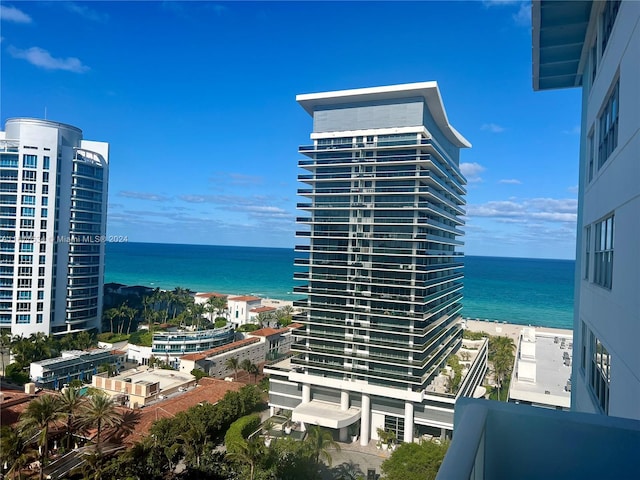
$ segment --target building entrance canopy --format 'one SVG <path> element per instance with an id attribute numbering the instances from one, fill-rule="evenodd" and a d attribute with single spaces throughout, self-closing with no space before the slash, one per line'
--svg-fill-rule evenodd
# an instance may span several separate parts
<path id="1" fill-rule="evenodd" d="M 347 410 L 342 410 L 340 406 L 332 403 L 317 400 L 313 400 L 307 403 L 302 403 L 293 410 L 292 420 L 302 422 L 306 424 L 316 425 L 328 428 L 337 429 L 347 427 L 360 419 L 360 408 L 352 407 Z"/>

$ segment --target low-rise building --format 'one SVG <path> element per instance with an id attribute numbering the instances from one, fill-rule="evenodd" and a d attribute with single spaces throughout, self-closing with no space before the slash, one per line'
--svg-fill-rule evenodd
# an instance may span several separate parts
<path id="1" fill-rule="evenodd" d="M 251 323 L 251 310 L 260 307 L 262 304 L 262 299 L 255 296 L 239 296 L 235 297 L 230 297 L 227 299 L 229 315 L 229 320 L 237 326 L 243 325 L 247 323 Z"/>
<path id="2" fill-rule="evenodd" d="M 226 363 L 229 358 L 236 358 L 240 364 L 245 359 L 257 364 L 278 359 L 288 353 L 294 337 L 293 332 L 297 324 L 288 327 L 279 329 L 265 328 L 249 333 L 246 338 L 235 342 L 199 353 L 190 354 L 179 357 L 180 372 L 190 372 L 195 368 L 207 373 L 210 377 L 224 378 L 235 374 L 234 370 L 227 367 Z"/>
<path id="3" fill-rule="evenodd" d="M 96 349 L 89 351 L 63 351 L 60 357 L 30 363 L 30 377 L 38 387 L 57 390 L 75 379 L 83 381 L 91 381 L 93 375 L 97 374 L 100 365 L 113 365 L 117 371 L 124 365 L 126 352 L 113 349 L 109 350 Z"/>
<path id="4" fill-rule="evenodd" d="M 182 373 L 170 370 L 147 368 L 138 368 L 125 371 L 115 377 L 109 377 L 107 373 L 94 375 L 92 379 L 92 386 L 115 398 L 121 404 L 133 408 L 142 407 L 155 400 L 161 400 L 166 396 L 179 391 L 185 391 L 196 383 L 195 377 L 188 373 Z"/>
<path id="5" fill-rule="evenodd" d="M 510 402 L 563 410 L 569 410 L 571 399 L 571 385 L 572 335 L 566 335 L 536 332 L 535 328 L 524 328 L 520 336 L 516 353 L 516 360 L 510 384 L 509 397 Z"/>
<path id="6" fill-rule="evenodd" d="M 151 354 L 157 358 L 177 368 L 178 364 L 178 358 L 186 354 L 201 352 L 233 342 L 235 338 L 235 333 L 233 325 L 227 325 L 220 328 L 196 331 L 159 332 L 154 334 L 152 343 Z"/>

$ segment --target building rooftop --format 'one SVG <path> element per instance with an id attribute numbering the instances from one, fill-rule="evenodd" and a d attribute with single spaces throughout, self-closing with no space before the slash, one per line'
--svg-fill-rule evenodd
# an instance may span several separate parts
<path id="1" fill-rule="evenodd" d="M 252 296 L 247 296 L 228 297 L 228 300 L 232 301 L 243 302 L 247 302 L 260 301 L 261 299 L 260 297 Z"/>
<path id="2" fill-rule="evenodd" d="M 174 416 L 178 413 L 203 402 L 207 402 L 213 404 L 221 400 L 228 391 L 237 391 L 244 386 L 243 384 L 204 377 L 198 381 L 198 386 L 184 393 L 179 394 L 169 399 L 148 406 L 141 411 L 139 422 L 136 426 L 135 431 L 130 434 L 124 441 L 130 444 L 140 440 L 148 434 L 153 423 L 160 418 L 169 418 Z"/>
<path id="3" fill-rule="evenodd" d="M 257 307 L 250 310 L 251 312 L 258 313 L 270 312 L 278 310 L 274 307 L 266 306 L 260 306 L 262 307 Z"/>
<path id="4" fill-rule="evenodd" d="M 227 298 L 228 296 L 229 295 L 214 292 L 210 292 L 208 293 L 198 293 L 194 296 L 196 297 L 209 299 L 207 298 Z"/>
<path id="5" fill-rule="evenodd" d="M 314 111 L 318 107 L 369 101 L 396 99 L 404 99 L 410 97 L 423 97 L 434 119 L 446 137 L 456 146 L 460 148 L 468 148 L 472 145 L 454 128 L 449 123 L 444 107 L 437 82 L 431 81 L 355 89 L 296 95 L 296 101 L 312 116 Z"/>
<path id="6" fill-rule="evenodd" d="M 572 345 L 572 336 L 537 332 L 531 328 L 525 328 L 519 340 L 516 360 L 515 373 L 512 377 L 509 393 L 509 401 L 520 401 L 566 408 L 570 408 L 570 388 Z"/>
<path id="7" fill-rule="evenodd" d="M 207 350 L 203 351 L 203 352 L 187 354 L 180 357 L 181 360 L 198 361 L 210 357 L 241 348 L 254 343 L 260 342 L 260 339 L 256 338 L 246 338 L 241 340 L 233 342 L 229 344 Z"/>
<path id="8" fill-rule="evenodd" d="M 139 384 L 150 385 L 155 383 L 159 383 L 160 391 L 176 388 L 186 383 L 192 382 L 195 378 L 193 375 L 172 370 L 168 370 L 148 368 L 137 368 L 125 371 L 115 376 L 110 377 L 111 380 L 120 381 L 126 381 L 130 379 L 132 384 Z M 105 376 L 105 374 L 100 374 L 97 376 Z"/>

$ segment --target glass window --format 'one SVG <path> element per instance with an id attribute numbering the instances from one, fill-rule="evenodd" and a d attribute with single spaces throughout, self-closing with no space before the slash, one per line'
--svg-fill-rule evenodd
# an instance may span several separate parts
<path id="1" fill-rule="evenodd" d="M 16 323 L 19 324 L 26 324 L 30 323 L 30 315 L 28 314 L 18 314 L 16 318 Z"/>
<path id="2" fill-rule="evenodd" d="M 48 215 L 48 209 L 46 208 L 42 208 L 41 211 L 41 217 L 46 218 Z"/>
<path id="3" fill-rule="evenodd" d="M 611 93 L 607 99 L 602 113 L 598 119 L 599 129 L 598 164 L 598 170 L 602 167 L 611 154 L 617 146 L 618 136 L 619 85 L 619 81 L 617 81 Z"/>
<path id="4" fill-rule="evenodd" d="M 37 318 L 36 323 L 43 323 L 43 315 L 41 314 L 37 314 Z"/>
<path id="5" fill-rule="evenodd" d="M 44 206 L 48 206 L 48 197 L 42 197 L 41 201 L 41 205 Z"/>
<path id="6" fill-rule="evenodd" d="M 592 131 L 588 138 L 588 170 L 587 174 L 588 182 L 592 181 L 594 173 L 595 151 L 594 133 Z"/>
<path id="7" fill-rule="evenodd" d="M 49 173 L 47 172 L 43 172 L 43 179 L 42 177 L 43 182 L 48 182 L 49 180 Z"/>
<path id="8" fill-rule="evenodd" d="M 604 9 L 602 15 L 602 23 L 601 21 L 602 29 L 601 33 L 602 45 L 602 54 L 604 54 L 607 45 L 616 19 L 619 8 L 620 8 L 621 0 L 610 0 L 605 3 Z"/>
<path id="9" fill-rule="evenodd" d="M 593 282 L 605 288 L 612 289 L 613 252 L 614 246 L 614 216 L 612 215 L 607 218 L 595 224 L 594 273 Z"/>
<path id="10" fill-rule="evenodd" d="M 34 155 L 27 154 L 23 155 L 23 167 L 28 168 L 36 168 L 37 166 L 37 156 L 35 155 Z"/>
<path id="11" fill-rule="evenodd" d="M 606 348 L 596 336 L 591 333 L 591 347 L 592 355 L 590 383 L 593 392 L 603 412 L 608 415 L 610 378 L 610 371 L 611 357 Z"/>
<path id="12" fill-rule="evenodd" d="M 48 185 L 43 185 L 42 188 L 42 194 L 44 195 L 48 194 L 49 190 L 49 189 Z"/>
<path id="13" fill-rule="evenodd" d="M 25 205 L 35 205 L 36 203 L 36 197 L 33 195 L 22 195 L 22 204 Z"/>
<path id="14" fill-rule="evenodd" d="M 33 243 L 28 243 L 24 242 L 19 244 L 20 252 L 33 252 Z"/>
<path id="15" fill-rule="evenodd" d="M 590 256 L 591 234 L 591 226 L 587 226 L 585 229 L 585 258 L 584 273 L 584 277 L 587 281 L 589 278 L 589 272 Z"/>
<path id="16" fill-rule="evenodd" d="M 33 170 L 24 170 L 22 173 L 22 177 L 24 181 L 29 181 L 33 182 L 36 181 L 36 174 L 37 172 Z"/>
<path id="17" fill-rule="evenodd" d="M 43 169 L 48 170 L 50 167 L 50 157 L 48 156 L 44 156 L 43 159 Z"/>
<path id="18" fill-rule="evenodd" d="M 22 216 L 33 217 L 35 216 L 35 208 L 27 207 L 22 207 L 21 210 L 21 214 Z"/>
<path id="19" fill-rule="evenodd" d="M 19 291 L 18 294 L 18 300 L 31 300 L 31 292 L 29 291 Z"/>

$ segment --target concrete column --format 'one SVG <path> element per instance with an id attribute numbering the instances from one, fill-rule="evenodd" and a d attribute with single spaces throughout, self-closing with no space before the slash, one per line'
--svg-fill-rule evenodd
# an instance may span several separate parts
<path id="1" fill-rule="evenodd" d="M 309 384 L 303 384 L 302 387 L 302 403 L 309 403 L 311 400 L 311 388 Z"/>
<path id="2" fill-rule="evenodd" d="M 341 391 L 341 410 L 346 412 L 349 408 L 349 392 L 345 391 Z"/>
<path id="3" fill-rule="evenodd" d="M 405 404 L 404 432 L 403 442 L 410 443 L 414 441 L 413 435 L 414 425 L 414 406 L 412 402 L 408 401 Z"/>
<path id="4" fill-rule="evenodd" d="M 270 409 L 270 417 L 274 416 L 275 414 L 275 407 L 271 406 Z"/>
<path id="5" fill-rule="evenodd" d="M 342 442 L 348 442 L 348 429 L 347 427 L 343 427 L 339 429 L 339 440 Z"/>
<path id="6" fill-rule="evenodd" d="M 368 395 L 363 393 L 361 401 L 361 421 L 360 444 L 362 446 L 367 446 L 369 442 L 370 438 L 371 420 L 371 411 L 370 398 Z"/>

